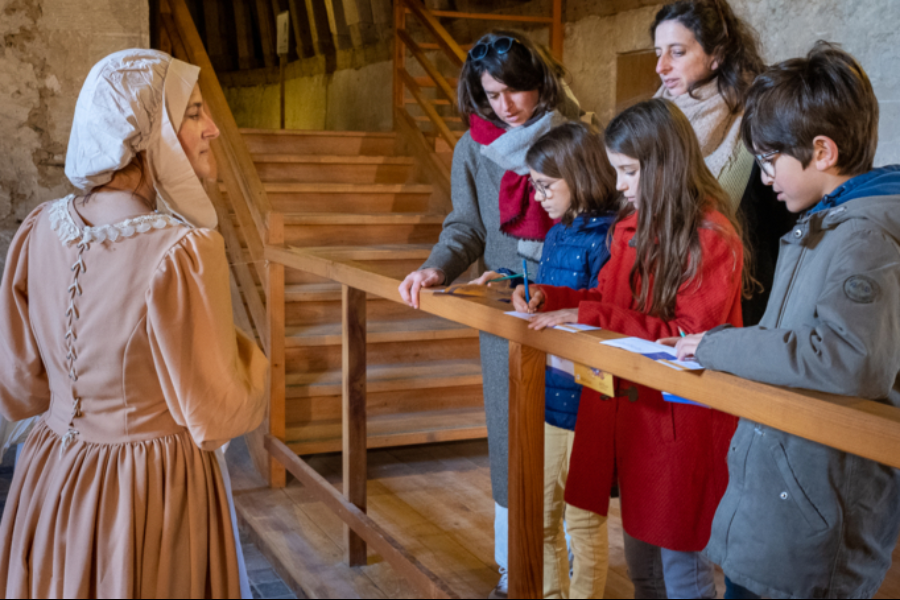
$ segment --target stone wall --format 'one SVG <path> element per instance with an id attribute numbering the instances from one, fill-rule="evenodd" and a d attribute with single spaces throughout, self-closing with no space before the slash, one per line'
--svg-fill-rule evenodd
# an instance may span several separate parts
<path id="1" fill-rule="evenodd" d="M 732 7 L 759 32 L 766 61 L 772 63 L 805 54 L 816 40 L 823 39 L 839 43 L 859 59 L 872 80 L 881 108 L 879 147 L 876 165 L 900 163 L 900 62 L 900 1 L 891 0 L 730 0 Z M 605 17 L 591 16 L 566 24 L 565 62 L 572 74 L 572 87 L 586 110 L 595 111 L 604 123 L 613 116 L 615 104 L 616 54 L 652 48 L 648 29 L 660 4 Z"/>
<path id="2" fill-rule="evenodd" d="M 321 74 L 287 78 L 285 85 L 286 104 L 285 119 L 287 129 L 354 131 L 390 131 L 392 127 L 392 62 L 381 61 L 358 68 L 341 69 L 327 75 Z M 236 120 L 241 127 L 278 129 L 280 125 L 280 86 L 273 82 L 247 86 L 225 86 L 224 91 Z"/>
<path id="3" fill-rule="evenodd" d="M 64 173 L 65 154 L 76 100 L 82 84 L 90 69 L 100 58 L 114 51 L 130 47 L 149 47 L 149 12 L 147 0 L 0 0 L 0 154 L 0 269 L 5 263 L 8 244 L 22 220 L 38 204 L 67 194 L 70 189 Z"/>

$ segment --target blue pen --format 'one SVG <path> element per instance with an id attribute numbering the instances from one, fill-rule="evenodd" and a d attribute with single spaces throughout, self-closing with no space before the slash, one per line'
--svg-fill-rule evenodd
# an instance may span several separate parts
<path id="1" fill-rule="evenodd" d="M 528 273 L 527 260 L 523 259 L 523 269 L 526 301 L 529 305 L 530 303 L 529 278 Z"/>

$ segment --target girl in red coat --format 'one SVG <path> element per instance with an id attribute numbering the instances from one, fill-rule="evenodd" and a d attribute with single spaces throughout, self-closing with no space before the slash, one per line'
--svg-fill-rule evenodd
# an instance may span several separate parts
<path id="1" fill-rule="evenodd" d="M 650 340 L 706 330 L 725 323 L 740 326 L 745 254 L 738 224 L 728 197 L 706 166 L 695 134 L 685 115 L 668 100 L 656 99 L 633 106 L 614 119 L 606 129 L 606 151 L 615 170 L 624 202 L 612 235 L 611 259 L 600 273 L 597 288 L 582 290 L 549 286 L 531 286 L 531 304 L 525 303 L 523 286 L 514 295 L 516 310 L 544 313 L 531 320 L 533 330 L 569 321 L 583 323 Z M 700 554 L 709 539 L 712 518 L 728 483 L 726 458 L 737 418 L 703 407 L 666 402 L 659 391 L 617 379 L 617 398 L 604 398 L 586 387 L 582 394 L 566 495 L 568 504 L 607 515 L 610 489 L 618 481 L 629 572 L 636 586 L 636 597 L 714 598 L 713 565 Z"/>

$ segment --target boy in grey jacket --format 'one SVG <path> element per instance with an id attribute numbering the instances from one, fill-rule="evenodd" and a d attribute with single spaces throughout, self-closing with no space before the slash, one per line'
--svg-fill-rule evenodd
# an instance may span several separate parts
<path id="1" fill-rule="evenodd" d="M 852 56 L 832 45 L 819 41 L 806 58 L 785 61 L 759 76 L 750 89 L 742 127 L 745 142 L 756 154 L 765 180 L 794 213 L 804 213 L 793 230 L 782 239 L 773 289 L 763 321 L 756 327 L 719 329 L 680 340 L 679 355 L 694 355 L 704 366 L 761 382 L 863 397 L 900 407 L 900 165 L 872 170 L 877 143 L 878 103 L 866 73 Z M 727 597 L 820 598 L 863 598 L 875 595 L 888 569 L 900 529 L 900 472 L 892 468 L 742 419 L 729 451 L 729 486 L 715 516 L 707 555 L 721 565 L 730 583 Z"/>

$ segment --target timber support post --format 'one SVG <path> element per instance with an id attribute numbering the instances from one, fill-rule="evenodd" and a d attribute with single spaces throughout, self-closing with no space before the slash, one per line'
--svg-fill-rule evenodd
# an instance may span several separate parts
<path id="1" fill-rule="evenodd" d="M 545 376 L 546 352 L 513 341 L 509 342 L 509 514 L 509 598 L 543 598 L 543 507 Z"/>
<path id="2" fill-rule="evenodd" d="M 366 293 L 346 285 L 342 285 L 342 373 L 343 487 L 345 499 L 365 513 L 367 505 L 367 437 L 366 376 L 367 362 L 366 358 L 367 344 Z M 344 530 L 346 562 L 352 567 L 367 565 L 367 543 L 345 523 Z"/>

